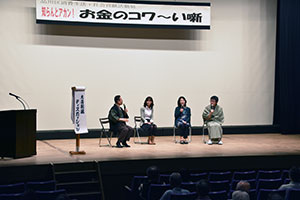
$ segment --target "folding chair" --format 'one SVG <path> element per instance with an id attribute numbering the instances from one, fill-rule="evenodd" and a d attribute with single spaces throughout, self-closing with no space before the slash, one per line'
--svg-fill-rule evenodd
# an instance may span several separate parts
<path id="1" fill-rule="evenodd" d="M 180 141 L 176 139 L 176 130 L 178 129 L 175 125 L 173 128 L 173 139 L 174 143 L 179 143 Z M 188 143 L 191 143 L 192 139 L 192 129 L 190 125 L 189 130 L 189 138 Z"/>
<path id="2" fill-rule="evenodd" d="M 141 128 L 140 125 L 142 121 L 142 118 L 139 116 L 135 116 L 134 119 L 135 126 L 134 129 L 134 143 L 139 144 L 148 144 L 147 142 L 143 142 L 141 141 L 139 129 Z M 136 139 L 137 137 L 138 141 L 136 141 Z"/>
<path id="3" fill-rule="evenodd" d="M 101 127 L 100 133 L 99 144 L 100 148 L 102 146 L 108 146 L 112 147 L 111 141 L 113 133 L 114 132 L 109 129 L 109 119 L 107 118 L 99 118 L 99 120 Z M 104 134 L 107 139 L 108 143 L 107 145 L 101 145 L 101 141 Z"/>

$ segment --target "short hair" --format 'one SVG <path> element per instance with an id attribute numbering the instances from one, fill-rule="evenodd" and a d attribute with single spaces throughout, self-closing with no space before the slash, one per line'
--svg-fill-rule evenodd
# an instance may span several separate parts
<path id="1" fill-rule="evenodd" d="M 233 192 L 232 196 L 232 200 L 249 200 L 249 194 L 247 192 L 243 191 L 237 191 Z"/>
<path id="2" fill-rule="evenodd" d="M 209 184 L 207 180 L 203 179 L 199 181 L 198 181 L 196 185 L 196 189 L 198 194 L 199 195 L 203 197 L 208 195 L 210 190 Z"/>
<path id="3" fill-rule="evenodd" d="M 181 107 L 180 101 L 182 98 L 185 102 L 184 106 L 186 106 L 187 102 L 186 98 L 184 96 L 180 96 L 178 99 L 177 103 L 178 107 Z"/>
<path id="4" fill-rule="evenodd" d="M 153 98 L 150 96 L 146 97 L 146 98 L 144 102 L 144 107 L 148 106 L 147 105 L 147 101 L 151 101 L 152 102 L 150 106 L 151 110 L 152 109 L 154 105 Z"/>
<path id="5" fill-rule="evenodd" d="M 242 191 L 249 192 L 251 186 L 250 185 L 248 181 L 246 181 L 242 180 L 238 182 L 236 186 L 236 190 L 241 190 Z"/>
<path id="6" fill-rule="evenodd" d="M 121 96 L 120 95 L 116 95 L 114 98 L 114 102 L 116 103 L 120 100 Z"/>
<path id="7" fill-rule="evenodd" d="M 290 179 L 294 182 L 295 182 L 299 183 L 300 181 L 300 167 L 293 166 L 289 171 L 289 173 Z"/>
<path id="8" fill-rule="evenodd" d="M 219 100 L 220 99 L 216 96 L 211 96 L 210 100 L 215 100 L 216 102 L 217 104 Z"/>
<path id="9" fill-rule="evenodd" d="M 181 186 L 182 180 L 181 175 L 178 173 L 172 173 L 170 176 L 169 180 L 171 187 L 177 187 Z"/>
<path id="10" fill-rule="evenodd" d="M 147 168 L 146 173 L 148 177 L 149 180 L 152 181 L 158 181 L 160 176 L 160 172 L 158 167 L 156 166 L 151 166 Z"/>

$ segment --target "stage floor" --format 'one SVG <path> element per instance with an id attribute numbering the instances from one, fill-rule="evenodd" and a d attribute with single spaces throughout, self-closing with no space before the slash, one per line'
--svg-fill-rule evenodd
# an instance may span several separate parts
<path id="1" fill-rule="evenodd" d="M 235 135 L 226 134 L 223 139 L 224 145 L 207 145 L 202 143 L 202 136 L 192 136 L 192 143 L 186 145 L 178 144 L 174 144 L 173 137 L 156 137 L 156 145 L 138 144 L 134 144 L 132 138 L 129 143 L 132 148 L 122 148 L 122 149 L 107 147 L 99 147 L 98 145 L 99 139 L 81 139 L 81 150 L 85 151 L 86 155 L 69 156 L 69 151 L 75 150 L 75 139 L 61 140 L 37 140 L 37 155 L 32 157 L 17 159 L 5 158 L 0 160 L 0 166 L 34 165 L 38 164 L 59 163 L 77 162 L 94 161 L 92 160 L 101 161 L 128 160 L 152 159 L 175 158 L 215 157 L 238 156 L 252 156 L 289 155 L 300 155 L 300 135 L 264 134 L 233 134 Z M 113 138 L 111 143 L 115 144 L 117 138 Z M 105 138 L 101 141 L 106 145 L 107 141 Z M 143 137 L 142 140 L 145 142 L 147 138 Z"/>

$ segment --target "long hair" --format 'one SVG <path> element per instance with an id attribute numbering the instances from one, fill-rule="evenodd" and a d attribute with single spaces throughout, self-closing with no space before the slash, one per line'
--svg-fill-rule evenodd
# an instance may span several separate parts
<path id="1" fill-rule="evenodd" d="M 144 102 L 144 107 L 148 106 L 147 105 L 147 101 L 151 101 L 152 102 L 150 106 L 151 110 L 152 109 L 154 105 L 153 98 L 150 96 L 146 97 L 146 98 Z"/>
<path id="2" fill-rule="evenodd" d="M 178 107 L 181 107 L 180 101 L 182 98 L 185 102 L 184 106 L 186 107 L 187 101 L 185 97 L 184 96 L 180 96 L 178 99 L 177 103 Z"/>

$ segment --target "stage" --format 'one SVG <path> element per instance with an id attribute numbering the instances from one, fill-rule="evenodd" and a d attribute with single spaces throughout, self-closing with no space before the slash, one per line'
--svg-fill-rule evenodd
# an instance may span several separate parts
<path id="1" fill-rule="evenodd" d="M 202 142 L 202 136 L 197 135 L 192 137 L 192 143 L 183 145 L 173 143 L 173 137 L 169 136 L 166 137 L 162 136 L 155 138 L 156 145 L 138 144 L 133 144 L 133 137 L 130 141 L 131 148 L 122 148 L 122 149 L 107 147 L 99 147 L 99 139 L 95 138 L 91 139 L 81 139 L 81 150 L 85 151 L 87 155 L 70 156 L 69 151 L 75 150 L 75 139 L 55 140 L 37 140 L 37 155 L 32 157 L 17 159 L 5 158 L 0 160 L 0 166 L 31 165 L 36 165 L 52 163 L 63 163 L 97 161 L 101 162 L 112 161 L 138 160 L 169 159 L 189 158 L 228 157 L 268 156 L 291 155 L 300 155 L 300 135 L 264 134 L 226 134 L 223 139 L 224 145 L 207 145 Z M 102 138 L 102 144 L 107 144 L 106 138 Z M 117 138 L 112 138 L 112 143 L 114 146 Z M 147 137 L 142 137 L 142 141 L 146 141 Z"/>
<path id="2" fill-rule="evenodd" d="M 99 139 L 95 138 L 81 139 L 81 150 L 85 151 L 87 155 L 79 155 L 71 156 L 68 152 L 75 149 L 75 139 L 47 140 L 37 140 L 37 155 L 32 157 L 17 159 L 5 158 L 0 160 L 0 173 L 2 184 L 41 180 L 50 180 L 56 177 L 57 169 L 74 170 L 90 169 L 90 167 L 99 172 L 99 176 L 103 184 L 103 190 L 100 188 L 100 193 L 104 192 L 106 199 L 124 199 L 124 185 L 130 185 L 134 175 L 145 175 L 146 168 L 152 165 L 157 165 L 162 173 L 170 173 L 185 168 L 195 173 L 206 171 L 243 170 L 249 169 L 253 170 L 264 169 L 288 169 L 294 165 L 300 165 L 300 135 L 264 134 L 225 134 L 223 139 L 224 145 L 207 145 L 202 142 L 202 136 L 197 135 L 192 137 L 192 143 L 183 145 L 178 143 L 174 144 L 172 136 L 160 136 L 155 138 L 156 145 L 138 144 L 133 144 L 133 137 L 130 142 L 131 148 L 123 148 L 99 147 Z M 117 138 L 113 138 L 111 143 L 115 144 Z M 103 144 L 107 143 L 107 139 L 102 139 Z M 73 177 L 86 177 L 77 174 Z M 146 141 L 147 137 L 142 137 L 142 141 Z M 93 192 L 99 193 L 99 189 Z M 68 194 L 73 193 L 68 190 Z M 91 188 L 87 185 L 87 189 Z M 76 186 L 73 190 L 77 190 Z"/>

